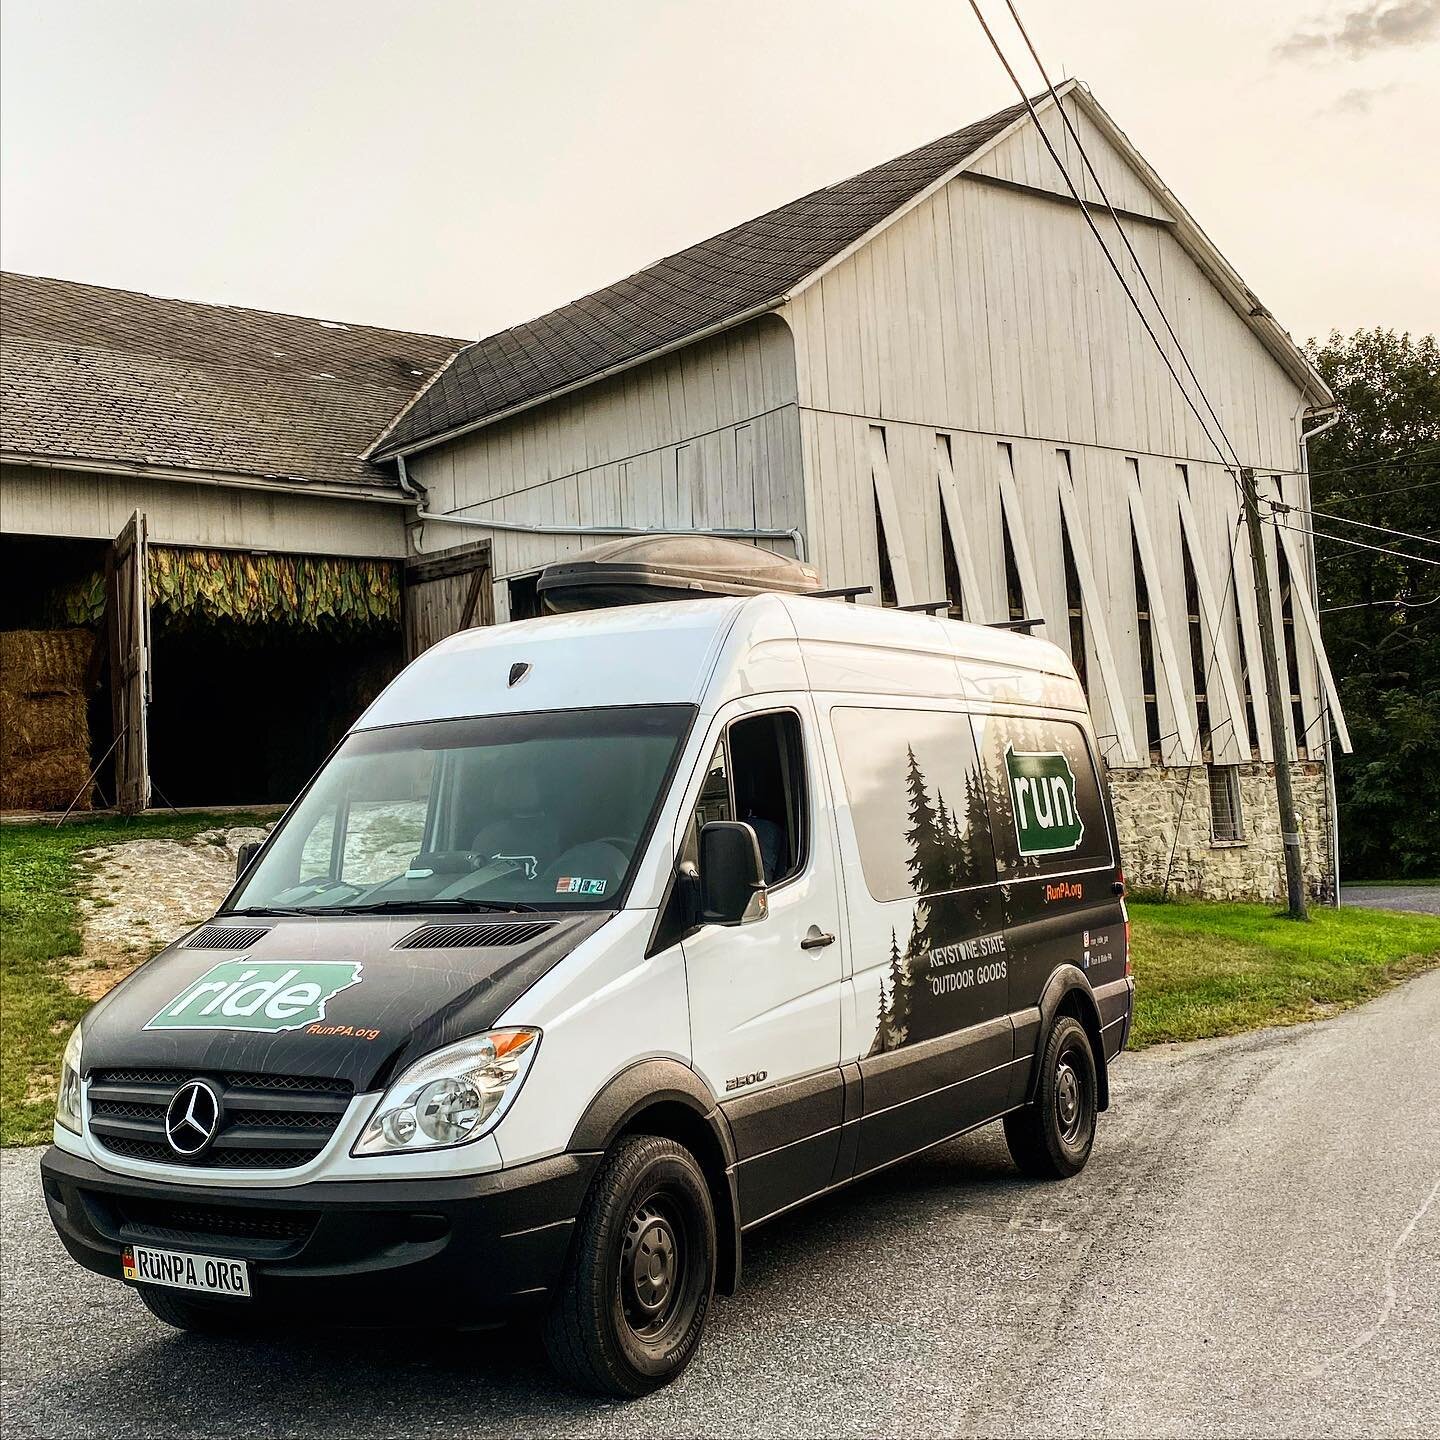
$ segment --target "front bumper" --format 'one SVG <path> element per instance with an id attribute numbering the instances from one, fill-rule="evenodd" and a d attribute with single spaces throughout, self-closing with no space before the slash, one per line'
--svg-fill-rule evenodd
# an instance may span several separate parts
<path id="1" fill-rule="evenodd" d="M 102 1275 L 121 1279 L 123 1247 L 131 1242 L 249 1261 L 255 1303 L 284 1314 L 356 1324 L 435 1323 L 489 1324 L 542 1304 L 561 1276 L 579 1209 L 600 1156 L 575 1152 L 483 1175 L 408 1181 L 318 1182 L 270 1190 L 169 1183 L 114 1175 L 88 1160 L 51 1147 L 40 1161 L 46 1208 L 65 1247 L 77 1262 Z"/>

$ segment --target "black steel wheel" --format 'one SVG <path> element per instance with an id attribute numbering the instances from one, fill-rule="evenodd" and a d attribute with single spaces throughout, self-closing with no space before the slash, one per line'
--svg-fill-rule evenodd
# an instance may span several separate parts
<path id="1" fill-rule="evenodd" d="M 1035 1178 L 1052 1179 L 1067 1178 L 1083 1168 L 1093 1147 L 1097 1120 L 1097 1066 L 1089 1037 L 1079 1021 L 1065 1014 L 1055 1021 L 1039 1061 L 1041 1068 L 1036 1096 L 1025 1108 L 1006 1116 L 1004 1126 L 1008 1147 L 1019 1169 Z"/>
<path id="2" fill-rule="evenodd" d="M 582 1209 L 568 1267 L 546 1319 L 544 1333 L 547 1351 L 557 1370 L 580 1388 L 625 1398 L 644 1395 L 678 1376 L 697 1350 L 713 1294 L 716 1264 L 716 1234 L 713 1202 L 703 1173 L 692 1154 L 676 1142 L 656 1136 L 623 1137 L 604 1158 Z"/>

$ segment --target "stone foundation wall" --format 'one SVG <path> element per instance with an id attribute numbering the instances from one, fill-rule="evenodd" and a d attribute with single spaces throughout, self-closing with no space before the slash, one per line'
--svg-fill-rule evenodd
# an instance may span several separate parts
<path id="1" fill-rule="evenodd" d="M 1285 899 L 1284 863 L 1271 764 L 1239 766 L 1245 840 L 1238 842 L 1213 841 L 1208 776 L 1205 768 L 1112 769 L 1108 776 L 1115 809 L 1122 861 L 1128 886 L 1133 890 L 1163 886 L 1173 844 L 1176 851 L 1171 878 L 1171 892 L 1211 899 L 1270 901 Z M 1307 890 L 1312 899 L 1328 901 L 1333 897 L 1334 870 L 1325 768 L 1317 762 L 1300 762 L 1291 766 Z"/>

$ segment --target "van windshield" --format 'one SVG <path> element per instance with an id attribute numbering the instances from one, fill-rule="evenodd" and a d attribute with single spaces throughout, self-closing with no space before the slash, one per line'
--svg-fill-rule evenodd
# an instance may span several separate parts
<path id="1" fill-rule="evenodd" d="M 648 835 L 681 741 L 695 712 L 688 705 L 596 709 L 439 721 L 357 733 L 347 738 L 294 808 L 232 897 L 227 913 L 362 912 L 614 907 Z"/>

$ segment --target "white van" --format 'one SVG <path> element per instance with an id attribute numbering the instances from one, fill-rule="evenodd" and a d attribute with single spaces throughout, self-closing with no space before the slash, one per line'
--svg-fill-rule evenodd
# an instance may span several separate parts
<path id="1" fill-rule="evenodd" d="M 130 976 L 88 1014 L 67 1046 L 54 1143 L 41 1162 L 49 1214 L 75 1260 L 130 1283 L 157 1317 L 185 1329 L 234 1332 L 306 1317 L 475 1326 L 533 1311 L 558 1369 L 583 1386 L 633 1396 L 673 1379 L 695 1353 L 714 1291 L 738 1286 L 744 1233 L 784 1210 L 997 1118 L 1018 1165 L 1034 1177 L 1067 1177 L 1085 1164 L 1108 1093 L 1107 1067 L 1127 1041 L 1133 998 L 1120 858 L 1082 692 L 1069 661 L 1050 643 L 1000 630 L 818 598 L 768 594 L 600 610 L 459 633 L 420 656 L 371 706 L 255 857 L 216 916 Z"/>

